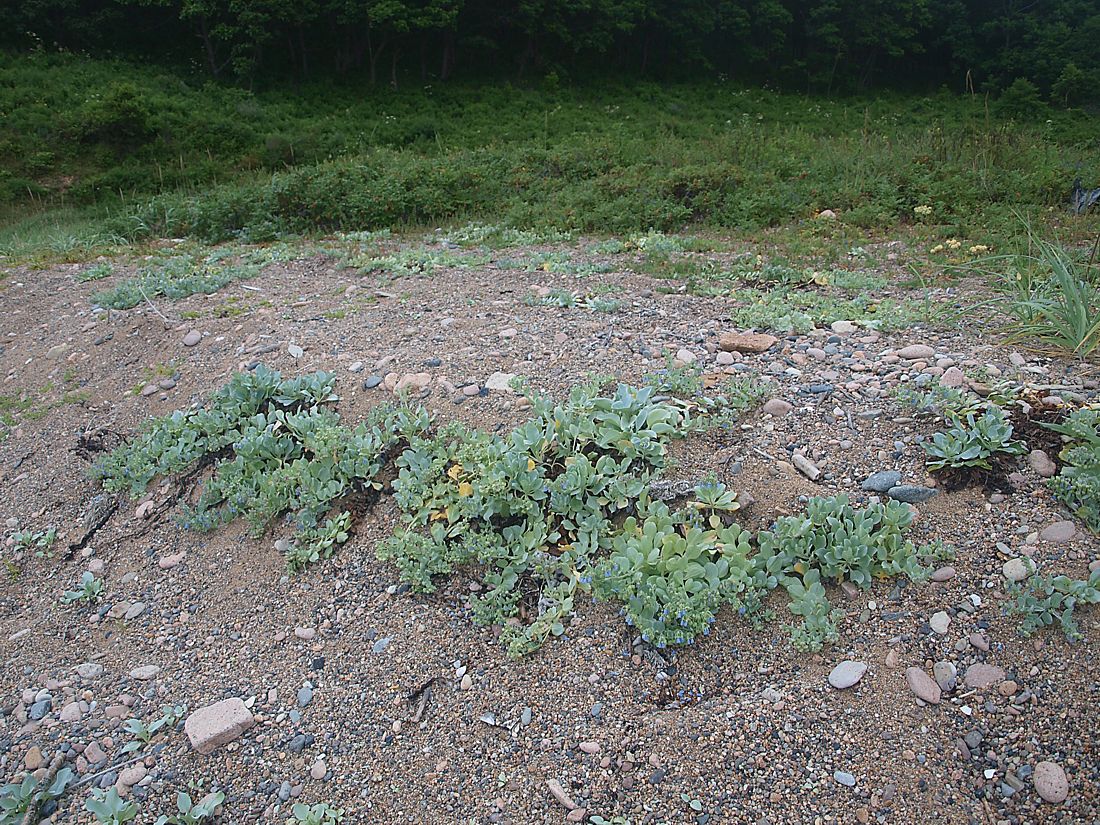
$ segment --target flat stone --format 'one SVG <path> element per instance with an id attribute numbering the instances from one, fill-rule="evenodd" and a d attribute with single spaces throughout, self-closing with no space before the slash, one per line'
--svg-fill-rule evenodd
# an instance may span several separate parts
<path id="1" fill-rule="evenodd" d="M 850 334 L 855 332 L 858 330 L 858 326 L 854 323 L 848 320 L 838 320 L 830 324 L 830 328 L 834 333 L 841 334 Z"/>
<path id="2" fill-rule="evenodd" d="M 935 351 L 932 347 L 921 344 L 910 345 L 898 350 L 896 354 L 902 358 L 909 360 L 913 360 L 928 359 L 934 357 Z"/>
<path id="3" fill-rule="evenodd" d="M 947 633 L 951 620 L 950 616 L 945 611 L 938 611 L 932 615 L 929 621 L 929 625 L 936 634 L 943 635 Z"/>
<path id="4" fill-rule="evenodd" d="M 1056 763 L 1049 761 L 1042 761 L 1036 765 L 1032 778 L 1037 793 L 1044 801 L 1054 804 L 1060 804 L 1068 797 L 1069 789 L 1068 779 L 1062 767 Z"/>
<path id="5" fill-rule="evenodd" d="M 968 640 L 971 646 L 979 650 L 988 651 L 990 648 L 989 640 L 980 632 L 974 632 L 969 635 Z"/>
<path id="6" fill-rule="evenodd" d="M 846 660 L 837 664 L 828 675 L 828 681 L 830 685 L 837 689 L 843 690 L 852 687 L 860 681 L 866 672 L 868 667 L 866 663 L 852 660 Z"/>
<path id="7" fill-rule="evenodd" d="M 775 336 L 765 333 L 743 332 L 745 333 L 730 332 L 719 335 L 719 347 L 725 351 L 733 351 L 745 353 L 762 353 L 771 348 L 778 340 Z"/>
<path id="8" fill-rule="evenodd" d="M 124 620 L 132 620 L 142 615 L 146 609 L 146 605 L 142 602 L 135 602 L 128 608 L 123 616 Z"/>
<path id="9" fill-rule="evenodd" d="M 382 376 L 374 375 L 370 375 L 363 381 L 363 388 L 367 390 L 373 389 L 382 384 L 383 380 Z"/>
<path id="10" fill-rule="evenodd" d="M 131 678 L 141 681 L 148 681 L 154 679 L 161 671 L 161 667 L 154 665 L 146 665 L 133 669 L 129 674 Z"/>
<path id="11" fill-rule="evenodd" d="M 945 387 L 958 389 L 964 386 L 966 382 L 966 375 L 961 369 L 955 366 L 950 366 L 944 372 L 940 377 L 940 383 Z"/>
<path id="12" fill-rule="evenodd" d="M 929 704 L 935 705 L 940 703 L 942 691 L 938 684 L 921 668 L 913 666 L 906 669 L 905 678 L 908 686 L 914 695 Z"/>
<path id="13" fill-rule="evenodd" d="M 400 393 L 404 391 L 410 390 L 418 392 L 427 388 L 432 383 L 432 375 L 427 372 L 421 372 L 417 373 L 410 373 L 402 375 L 398 381 L 394 389 L 394 393 Z"/>
<path id="14" fill-rule="evenodd" d="M 1037 449 L 1030 452 L 1027 459 L 1030 466 L 1038 475 L 1044 478 L 1050 478 L 1057 474 L 1057 467 L 1047 453 L 1042 450 Z"/>
<path id="15" fill-rule="evenodd" d="M 184 337 L 182 342 L 185 347 L 193 347 L 200 343 L 203 334 L 197 330 L 190 330 Z"/>
<path id="16" fill-rule="evenodd" d="M 1040 539 L 1047 542 L 1054 543 L 1061 543 L 1071 540 L 1076 534 L 1076 527 L 1072 521 L 1065 520 L 1052 523 L 1040 532 Z"/>
<path id="17" fill-rule="evenodd" d="M 792 404 L 782 399 L 774 398 L 767 401 L 761 408 L 763 412 L 776 418 L 780 418 L 788 414 L 793 408 Z"/>
<path id="18" fill-rule="evenodd" d="M 860 485 L 862 490 L 880 493 L 886 493 L 891 489 L 899 485 L 901 478 L 901 473 L 896 470 L 885 470 L 876 472 L 864 480 Z"/>
<path id="19" fill-rule="evenodd" d="M 597 754 L 601 751 L 601 747 L 599 743 L 590 741 L 585 741 L 578 744 L 578 749 L 587 754 L 592 755 Z"/>
<path id="20" fill-rule="evenodd" d="M 558 780 L 554 779 L 547 779 L 546 784 L 554 798 L 564 807 L 571 811 L 577 809 L 577 805 L 566 792 Z"/>
<path id="21" fill-rule="evenodd" d="M 847 787 L 854 787 L 856 784 L 855 776 L 850 773 L 842 771 L 834 771 L 834 780 L 839 783 Z"/>
<path id="22" fill-rule="evenodd" d="M 74 701 L 67 704 L 63 707 L 59 715 L 61 721 L 70 723 L 79 721 L 82 717 L 82 711 L 79 702 Z"/>
<path id="23" fill-rule="evenodd" d="M 126 768 L 119 773 L 118 782 L 123 785 L 129 787 L 136 785 L 144 779 L 147 774 L 147 769 L 143 764 L 140 763 Z"/>
<path id="24" fill-rule="evenodd" d="M 484 387 L 490 391 L 505 392 L 512 392 L 510 385 L 511 381 L 516 377 L 515 374 L 502 372 L 498 371 L 489 376 L 484 383 Z"/>
<path id="25" fill-rule="evenodd" d="M 984 663 L 976 663 L 968 667 L 964 676 L 964 683 L 968 688 L 977 689 L 985 689 L 998 684 L 1005 680 L 1006 673 L 1002 668 Z"/>
<path id="26" fill-rule="evenodd" d="M 694 364 L 697 360 L 696 354 L 685 348 L 681 348 L 676 352 L 675 360 L 685 365 L 689 365 Z"/>
<path id="27" fill-rule="evenodd" d="M 891 498 L 905 503 L 916 504 L 922 503 L 929 500 L 937 495 L 938 491 L 936 488 L 930 488 L 917 485 L 910 485 L 897 485 L 888 489 L 886 494 Z"/>
<path id="28" fill-rule="evenodd" d="M 241 698 L 234 697 L 197 709 L 188 716 L 184 728 L 193 748 L 202 754 L 209 754 L 217 748 L 235 740 L 254 725 L 255 720 Z"/>
<path id="29" fill-rule="evenodd" d="M 310 774 L 313 779 L 319 781 L 324 779 L 327 774 L 328 770 L 326 763 L 322 760 L 318 759 L 313 764 L 310 769 Z"/>
<path id="30" fill-rule="evenodd" d="M 102 665 L 98 663 L 89 662 L 77 665 L 74 669 L 80 678 L 85 680 L 89 680 L 97 678 L 103 674 L 104 670 Z"/>
<path id="31" fill-rule="evenodd" d="M 177 553 L 168 555 L 161 558 L 158 562 L 158 567 L 165 570 L 174 568 L 180 564 L 187 555 L 186 551 L 182 551 Z"/>
<path id="32" fill-rule="evenodd" d="M 46 761 L 41 749 L 37 746 L 32 746 L 27 752 L 24 757 L 24 766 L 27 770 L 32 772 L 37 770 L 45 765 Z"/>

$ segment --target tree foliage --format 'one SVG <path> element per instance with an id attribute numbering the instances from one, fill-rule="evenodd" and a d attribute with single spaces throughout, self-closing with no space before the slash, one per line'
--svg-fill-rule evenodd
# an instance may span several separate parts
<path id="1" fill-rule="evenodd" d="M 959 90 L 1001 90 L 1023 77 L 1061 106 L 1094 100 L 1100 87 L 1100 7 L 1092 0 L 762 0 L 310 0 L 17 0 L 0 6 L 0 44 L 148 56 L 193 63 L 211 75 L 249 80 L 284 75 L 356 74 L 397 85 L 401 77 L 445 80 L 455 73 L 527 78 L 578 78 L 610 72 L 664 76 L 703 70 L 810 91 L 845 91 L 892 83 L 927 88 L 945 84 Z"/>

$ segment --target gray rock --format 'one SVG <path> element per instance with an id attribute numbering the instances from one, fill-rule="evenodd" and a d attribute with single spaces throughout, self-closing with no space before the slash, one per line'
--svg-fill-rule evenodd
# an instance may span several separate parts
<path id="1" fill-rule="evenodd" d="M 383 383 L 383 377 L 376 375 L 370 375 L 363 381 L 363 388 L 369 390 L 377 387 Z"/>
<path id="2" fill-rule="evenodd" d="M 929 346 L 921 344 L 913 344 L 905 347 L 897 351 L 897 355 L 908 360 L 915 360 L 932 358 L 935 354 L 935 350 Z"/>
<path id="3" fill-rule="evenodd" d="M 28 717 L 32 720 L 37 721 L 42 719 L 52 710 L 52 701 L 49 697 L 35 702 L 31 705 L 28 711 Z"/>
<path id="4" fill-rule="evenodd" d="M 372 652 L 377 654 L 383 652 L 388 647 L 392 640 L 392 636 L 386 636 L 375 641 L 372 646 Z"/>
<path id="5" fill-rule="evenodd" d="M 855 777 L 850 773 L 842 771 L 835 771 L 833 776 L 836 782 L 837 782 L 848 787 L 854 787 L 856 783 Z"/>
<path id="6" fill-rule="evenodd" d="M 97 663 L 93 663 L 89 662 L 78 665 L 74 669 L 80 678 L 85 680 L 89 680 L 97 678 L 103 674 L 104 670 L 103 666 Z"/>
<path id="7" fill-rule="evenodd" d="M 201 332 L 194 330 L 190 330 L 184 337 L 182 342 L 185 347 L 193 347 L 200 343 L 202 336 Z"/>
<path id="8" fill-rule="evenodd" d="M 812 462 L 804 456 L 796 452 L 792 457 L 792 462 L 798 471 L 810 480 L 815 482 L 821 475 L 821 470 Z"/>
<path id="9" fill-rule="evenodd" d="M 835 689 L 847 689 L 858 683 L 866 672 L 868 667 L 866 663 L 850 660 L 845 660 L 836 665 L 828 675 L 828 681 Z"/>
<path id="10" fill-rule="evenodd" d="M 933 675 L 936 682 L 943 692 L 949 692 L 955 689 L 957 685 L 957 670 L 954 664 L 948 661 L 944 660 L 935 663 L 933 667 Z"/>
<path id="11" fill-rule="evenodd" d="M 1002 568 L 1003 574 L 1008 581 L 1013 582 L 1019 582 L 1024 580 L 1029 577 L 1034 570 L 1034 563 L 1029 559 L 1025 557 L 1019 557 L 1007 560 Z"/>
<path id="12" fill-rule="evenodd" d="M 950 566 L 945 566 L 934 571 L 931 575 L 931 580 L 934 582 L 946 582 L 955 576 L 956 572 L 954 568 Z"/>
<path id="13" fill-rule="evenodd" d="M 929 625 L 934 632 L 942 636 L 947 633 L 951 620 L 950 616 L 945 611 L 938 611 L 932 615 L 929 621 Z"/>
<path id="14" fill-rule="evenodd" d="M 917 485 L 897 485 L 887 490 L 887 495 L 891 498 L 905 503 L 916 504 L 927 501 L 937 495 L 938 491 L 936 488 L 930 488 Z"/>
<path id="15" fill-rule="evenodd" d="M 313 690 L 309 685 L 305 685 L 297 692 L 297 701 L 299 706 L 303 708 L 307 707 L 312 702 L 313 696 Z"/>
<path id="16" fill-rule="evenodd" d="M 161 673 L 161 667 L 154 665 L 146 665 L 133 669 L 129 674 L 131 678 L 141 681 L 148 681 L 153 679 Z"/>
<path id="17" fill-rule="evenodd" d="M 786 415 L 793 409 L 793 405 L 783 399 L 773 398 L 766 402 L 761 408 L 762 412 L 771 415 L 776 418 L 780 418 Z"/>
<path id="18" fill-rule="evenodd" d="M 879 493 L 886 493 L 893 488 L 898 486 L 901 479 L 901 472 L 894 470 L 886 470 L 875 472 L 861 483 L 861 489 L 865 491 L 871 491 Z"/>

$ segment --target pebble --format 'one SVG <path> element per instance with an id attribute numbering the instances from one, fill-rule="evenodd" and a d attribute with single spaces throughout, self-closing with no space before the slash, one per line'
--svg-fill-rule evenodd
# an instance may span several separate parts
<path id="1" fill-rule="evenodd" d="M 934 632 L 940 635 L 946 634 L 952 619 L 945 611 L 938 611 L 932 615 L 929 621 L 929 625 Z"/>
<path id="2" fill-rule="evenodd" d="M 182 342 L 185 347 L 194 347 L 202 340 L 202 334 L 197 330 L 190 330 L 183 338 Z"/>
<path id="3" fill-rule="evenodd" d="M 136 785 L 146 777 L 147 773 L 146 767 L 143 764 L 139 763 L 123 769 L 119 774 L 118 781 L 122 785 L 129 787 Z"/>
<path id="4" fill-rule="evenodd" d="M 1072 521 L 1062 520 L 1051 524 L 1042 530 L 1039 535 L 1041 540 L 1052 543 L 1062 543 L 1070 540 L 1076 535 L 1076 527 Z"/>
<path id="5" fill-rule="evenodd" d="M 489 376 L 484 383 L 484 387 L 490 391 L 507 392 L 511 391 L 510 383 L 516 376 L 512 373 L 507 373 L 498 371 Z"/>
<path id="6" fill-rule="evenodd" d="M 1030 576 L 1034 569 L 1034 564 L 1030 559 L 1018 557 L 1010 559 L 1004 563 L 1002 570 L 1004 577 L 1011 582 L 1019 582 L 1024 580 Z"/>
<path id="7" fill-rule="evenodd" d="M 793 409 L 793 405 L 782 399 L 774 398 L 767 401 L 761 408 L 763 412 L 776 418 L 780 418 L 786 415 Z"/>
<path id="8" fill-rule="evenodd" d="M 937 488 L 930 488 L 917 485 L 907 485 L 897 485 L 887 490 L 887 495 L 892 498 L 903 503 L 918 504 L 929 500 L 938 494 Z"/>
<path id="9" fill-rule="evenodd" d="M 89 662 L 78 665 L 73 669 L 81 679 L 90 680 L 97 678 L 103 674 L 104 670 L 103 666 L 98 663 Z"/>
<path id="10" fill-rule="evenodd" d="M 920 344 L 910 345 L 898 350 L 896 354 L 902 358 L 910 360 L 928 359 L 934 357 L 935 351 L 932 347 Z"/>
<path id="11" fill-rule="evenodd" d="M 154 665 L 145 665 L 131 670 L 129 674 L 131 678 L 141 681 L 148 681 L 154 679 L 161 671 L 161 667 Z"/>
<path id="12" fill-rule="evenodd" d="M 1030 466 L 1040 477 L 1047 478 L 1053 477 L 1057 472 L 1057 467 L 1047 453 L 1042 450 L 1037 449 L 1030 452 L 1027 459 Z"/>
<path id="13" fill-rule="evenodd" d="M 382 384 L 383 378 L 377 375 L 370 375 L 363 381 L 363 388 L 367 390 L 375 388 Z"/>
<path id="14" fill-rule="evenodd" d="M 833 776 L 836 782 L 837 782 L 848 787 L 854 787 L 856 783 L 855 777 L 850 773 L 842 771 L 835 771 Z"/>
<path id="15" fill-rule="evenodd" d="M 1036 764 L 1032 780 L 1038 794 L 1044 801 L 1054 804 L 1060 804 L 1067 798 L 1069 791 L 1068 779 L 1063 768 L 1055 762 L 1049 761 L 1043 761 Z"/>
<path id="16" fill-rule="evenodd" d="M 741 333 L 730 333 L 720 334 L 719 343 L 720 350 L 733 351 L 745 353 L 761 353 L 766 351 L 776 344 L 778 339 L 770 334 L 749 332 Z"/>
<path id="17" fill-rule="evenodd" d="M 307 684 L 300 688 L 297 694 L 297 700 L 299 707 L 304 708 L 308 706 L 312 702 L 313 696 L 313 692 L 312 687 Z"/>
<path id="18" fill-rule="evenodd" d="M 886 493 L 899 485 L 901 478 L 901 472 L 894 470 L 886 470 L 876 472 L 864 480 L 860 485 L 862 490 L 880 493 Z"/>
<path id="19" fill-rule="evenodd" d="M 186 556 L 186 551 L 181 551 L 181 552 L 168 555 L 161 558 L 158 562 L 158 567 L 165 570 L 174 568 L 180 564 Z"/>
<path id="20" fill-rule="evenodd" d="M 794 453 L 792 457 L 792 462 L 796 469 L 811 481 L 816 481 L 821 475 L 821 470 L 811 461 L 799 453 Z"/>
<path id="21" fill-rule="evenodd" d="M 319 781 L 324 779 L 327 774 L 328 770 L 327 766 L 324 760 L 318 758 L 312 765 L 310 769 L 310 774 L 313 779 Z"/>
<path id="22" fill-rule="evenodd" d="M 24 767 L 29 771 L 35 771 L 42 767 L 47 763 L 41 749 L 37 746 L 32 746 L 27 752 L 24 757 Z"/>
<path id="23" fill-rule="evenodd" d="M 587 754 L 592 755 L 599 753 L 601 750 L 600 744 L 592 741 L 586 741 L 580 743 L 578 746 L 579 750 Z"/>
<path id="24" fill-rule="evenodd" d="M 950 692 L 954 690 L 957 685 L 957 669 L 954 664 L 949 661 L 943 660 L 935 663 L 933 667 L 933 675 L 936 682 L 943 692 Z"/>
<path id="25" fill-rule="evenodd" d="M 953 578 L 957 574 L 954 568 L 950 566 L 945 566 L 934 571 L 931 575 L 931 580 L 934 582 L 945 582 Z"/>
<path id="26" fill-rule="evenodd" d="M 690 365 L 696 363 L 697 357 L 692 351 L 685 348 L 682 348 L 677 351 L 675 358 L 678 362 L 684 365 Z"/>
<path id="27" fill-rule="evenodd" d="M 1002 668 L 984 663 L 976 663 L 968 667 L 964 676 L 964 682 L 967 687 L 975 689 L 984 689 L 1000 683 L 1005 680 L 1006 673 Z"/>
<path id="28" fill-rule="evenodd" d="M 852 660 L 846 660 L 837 664 L 828 675 L 828 681 L 834 688 L 842 690 L 852 687 L 860 681 L 866 672 L 868 667 L 866 663 Z"/>
<path id="29" fill-rule="evenodd" d="M 938 684 L 921 668 L 913 666 L 906 669 L 905 674 L 905 679 L 912 693 L 925 702 L 934 705 L 940 703 L 942 691 Z"/>

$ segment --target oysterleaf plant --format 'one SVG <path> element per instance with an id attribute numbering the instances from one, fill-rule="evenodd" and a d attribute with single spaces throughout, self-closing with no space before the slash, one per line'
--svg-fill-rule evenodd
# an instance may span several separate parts
<path id="1" fill-rule="evenodd" d="M 377 406 L 362 423 L 349 428 L 327 404 L 337 400 L 333 376 L 322 372 L 291 379 L 263 367 L 235 376 L 204 405 L 154 420 L 141 435 L 99 460 L 93 471 L 107 489 L 140 496 L 154 479 L 176 476 L 183 485 L 208 470 L 195 504 L 183 510 L 184 525 L 209 530 L 241 517 L 257 537 L 280 517 L 298 525 L 297 539 L 280 541 L 294 571 L 330 556 L 354 531 L 347 498 L 381 491 L 381 469 L 393 465 L 392 493 L 402 513 L 399 525 L 377 551 L 416 591 L 433 592 L 440 578 L 461 567 L 481 576 L 482 588 L 469 598 L 473 620 L 502 627 L 501 638 L 511 655 L 521 655 L 566 632 L 578 596 L 615 603 L 644 640 L 657 647 L 688 644 L 709 630 L 724 605 L 758 623 L 771 614 L 761 608 L 772 589 L 785 589 L 798 624 L 790 628 L 793 644 L 813 651 L 837 637 L 836 614 L 826 596 L 825 583 L 847 580 L 866 588 L 875 577 L 903 575 L 919 581 L 928 574 L 920 561 L 937 553 L 903 538 L 912 515 L 896 501 L 857 507 L 843 497 L 810 499 L 804 514 L 785 517 L 754 536 L 733 520 L 740 506 L 735 493 L 712 479 L 687 487 L 683 506 L 674 508 L 649 493 L 669 464 L 669 443 L 710 427 L 729 427 L 760 395 L 759 389 L 746 379 L 708 392 L 700 383 L 659 377 L 641 388 L 620 384 L 604 393 L 608 380 L 592 376 L 560 403 L 519 387 L 531 401 L 532 417 L 505 435 L 470 429 L 459 423 L 436 425 L 425 409 L 402 404 Z"/>

